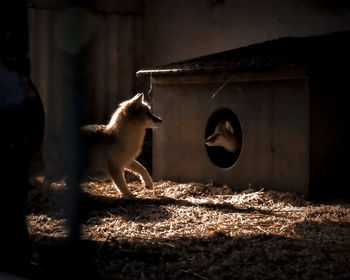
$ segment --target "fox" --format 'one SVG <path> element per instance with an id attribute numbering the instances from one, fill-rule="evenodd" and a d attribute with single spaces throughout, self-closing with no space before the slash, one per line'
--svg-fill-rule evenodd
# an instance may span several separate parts
<path id="1" fill-rule="evenodd" d="M 237 152 L 240 148 L 240 144 L 239 137 L 236 135 L 234 130 L 232 126 L 229 121 L 225 120 L 221 120 L 216 126 L 213 134 L 206 138 L 205 143 L 208 146 L 218 146 L 222 147 L 227 151 L 231 153 L 233 153 Z"/>
<path id="2" fill-rule="evenodd" d="M 136 160 L 142 149 L 142 146 L 147 128 L 157 128 L 162 122 L 161 118 L 152 113 L 151 107 L 144 99 L 144 93 L 137 93 L 134 97 L 119 104 L 118 108 L 114 112 L 106 125 L 92 124 L 94 125 L 86 125 L 81 128 L 82 136 L 86 151 L 87 162 L 93 162 L 93 166 L 105 167 L 115 187 L 121 192 L 124 197 L 132 198 L 136 197 L 128 189 L 124 174 L 126 169 L 138 174 L 142 177 L 146 188 L 153 189 L 153 184 L 152 179 L 146 168 Z"/>

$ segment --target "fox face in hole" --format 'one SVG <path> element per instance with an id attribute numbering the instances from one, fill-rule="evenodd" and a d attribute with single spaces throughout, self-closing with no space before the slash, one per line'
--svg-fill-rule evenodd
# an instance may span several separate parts
<path id="1" fill-rule="evenodd" d="M 217 125 L 212 135 L 211 135 L 206 139 L 205 144 L 208 146 L 217 146 L 222 147 L 226 150 L 231 153 L 234 153 L 239 150 L 241 145 L 238 137 L 235 133 L 234 129 L 228 120 L 221 120 Z"/>

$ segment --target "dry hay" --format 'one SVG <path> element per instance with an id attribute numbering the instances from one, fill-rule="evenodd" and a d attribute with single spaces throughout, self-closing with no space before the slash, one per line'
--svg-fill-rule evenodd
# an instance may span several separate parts
<path id="1" fill-rule="evenodd" d="M 305 201 L 302 197 L 292 193 L 248 189 L 242 192 L 235 192 L 226 186 L 218 187 L 211 184 L 204 185 L 196 183 L 182 184 L 166 181 L 156 183 L 153 192 L 144 188 L 137 182 L 129 183 L 130 189 L 139 198 L 135 200 L 123 199 L 109 181 L 92 180 L 83 184 L 81 197 L 83 210 L 82 239 L 85 266 L 81 269 L 82 277 L 94 279 L 269 279 L 350 279 L 350 215 L 349 204 L 318 204 Z M 44 278 L 53 276 L 58 260 L 60 240 L 64 240 L 67 233 L 65 226 L 66 216 L 59 206 L 66 188 L 63 183 L 53 184 L 45 189 L 40 178 L 30 192 L 29 211 L 27 219 L 32 242 L 32 264 L 36 273 Z"/>

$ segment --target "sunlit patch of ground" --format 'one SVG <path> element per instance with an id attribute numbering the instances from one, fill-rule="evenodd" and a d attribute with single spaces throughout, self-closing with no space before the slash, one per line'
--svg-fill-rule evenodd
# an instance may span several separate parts
<path id="1" fill-rule="evenodd" d="M 346 279 L 350 277 L 350 204 L 319 204 L 307 202 L 302 197 L 292 193 L 248 189 L 242 192 L 234 192 L 230 188 L 194 183 L 182 184 L 166 181 L 155 183 L 154 190 L 148 190 L 135 181 L 129 183 L 130 190 L 138 197 L 134 200 L 124 199 L 110 181 L 90 178 L 92 179 L 82 185 L 81 203 L 82 215 L 82 244 L 88 252 L 85 278 L 93 271 L 102 279 L 165 279 L 308 279 Z M 67 186 L 62 182 L 54 183 L 45 187 L 42 178 L 37 178 L 35 186 L 31 189 L 27 219 L 33 245 L 32 261 L 41 275 L 50 274 L 50 262 L 57 262 L 55 254 L 50 255 L 45 249 L 55 247 L 55 242 L 66 237 L 66 216 L 64 211 Z"/>

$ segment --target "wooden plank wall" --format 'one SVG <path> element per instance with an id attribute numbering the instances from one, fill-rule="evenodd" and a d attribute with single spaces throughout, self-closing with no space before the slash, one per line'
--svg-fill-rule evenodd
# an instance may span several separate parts
<path id="1" fill-rule="evenodd" d="M 134 95 L 136 90 L 136 71 L 141 63 L 141 45 L 142 15 L 143 1 L 91 1 L 88 6 L 67 6 L 61 1 L 52 1 L 47 5 L 48 1 L 30 0 L 28 6 L 29 56 L 31 67 L 31 78 L 40 93 L 44 104 L 46 116 L 46 130 L 43 148 L 45 163 L 47 169 L 57 170 L 57 153 L 55 148 L 60 140 L 56 127 L 64 125 L 60 121 L 65 110 L 64 105 L 61 101 L 61 83 L 66 83 L 64 66 L 61 62 L 65 53 L 71 53 L 79 61 L 77 85 L 82 109 L 82 122 L 87 123 L 105 123 L 120 102 Z M 63 22 L 73 14 L 73 22 L 67 27 Z"/>

